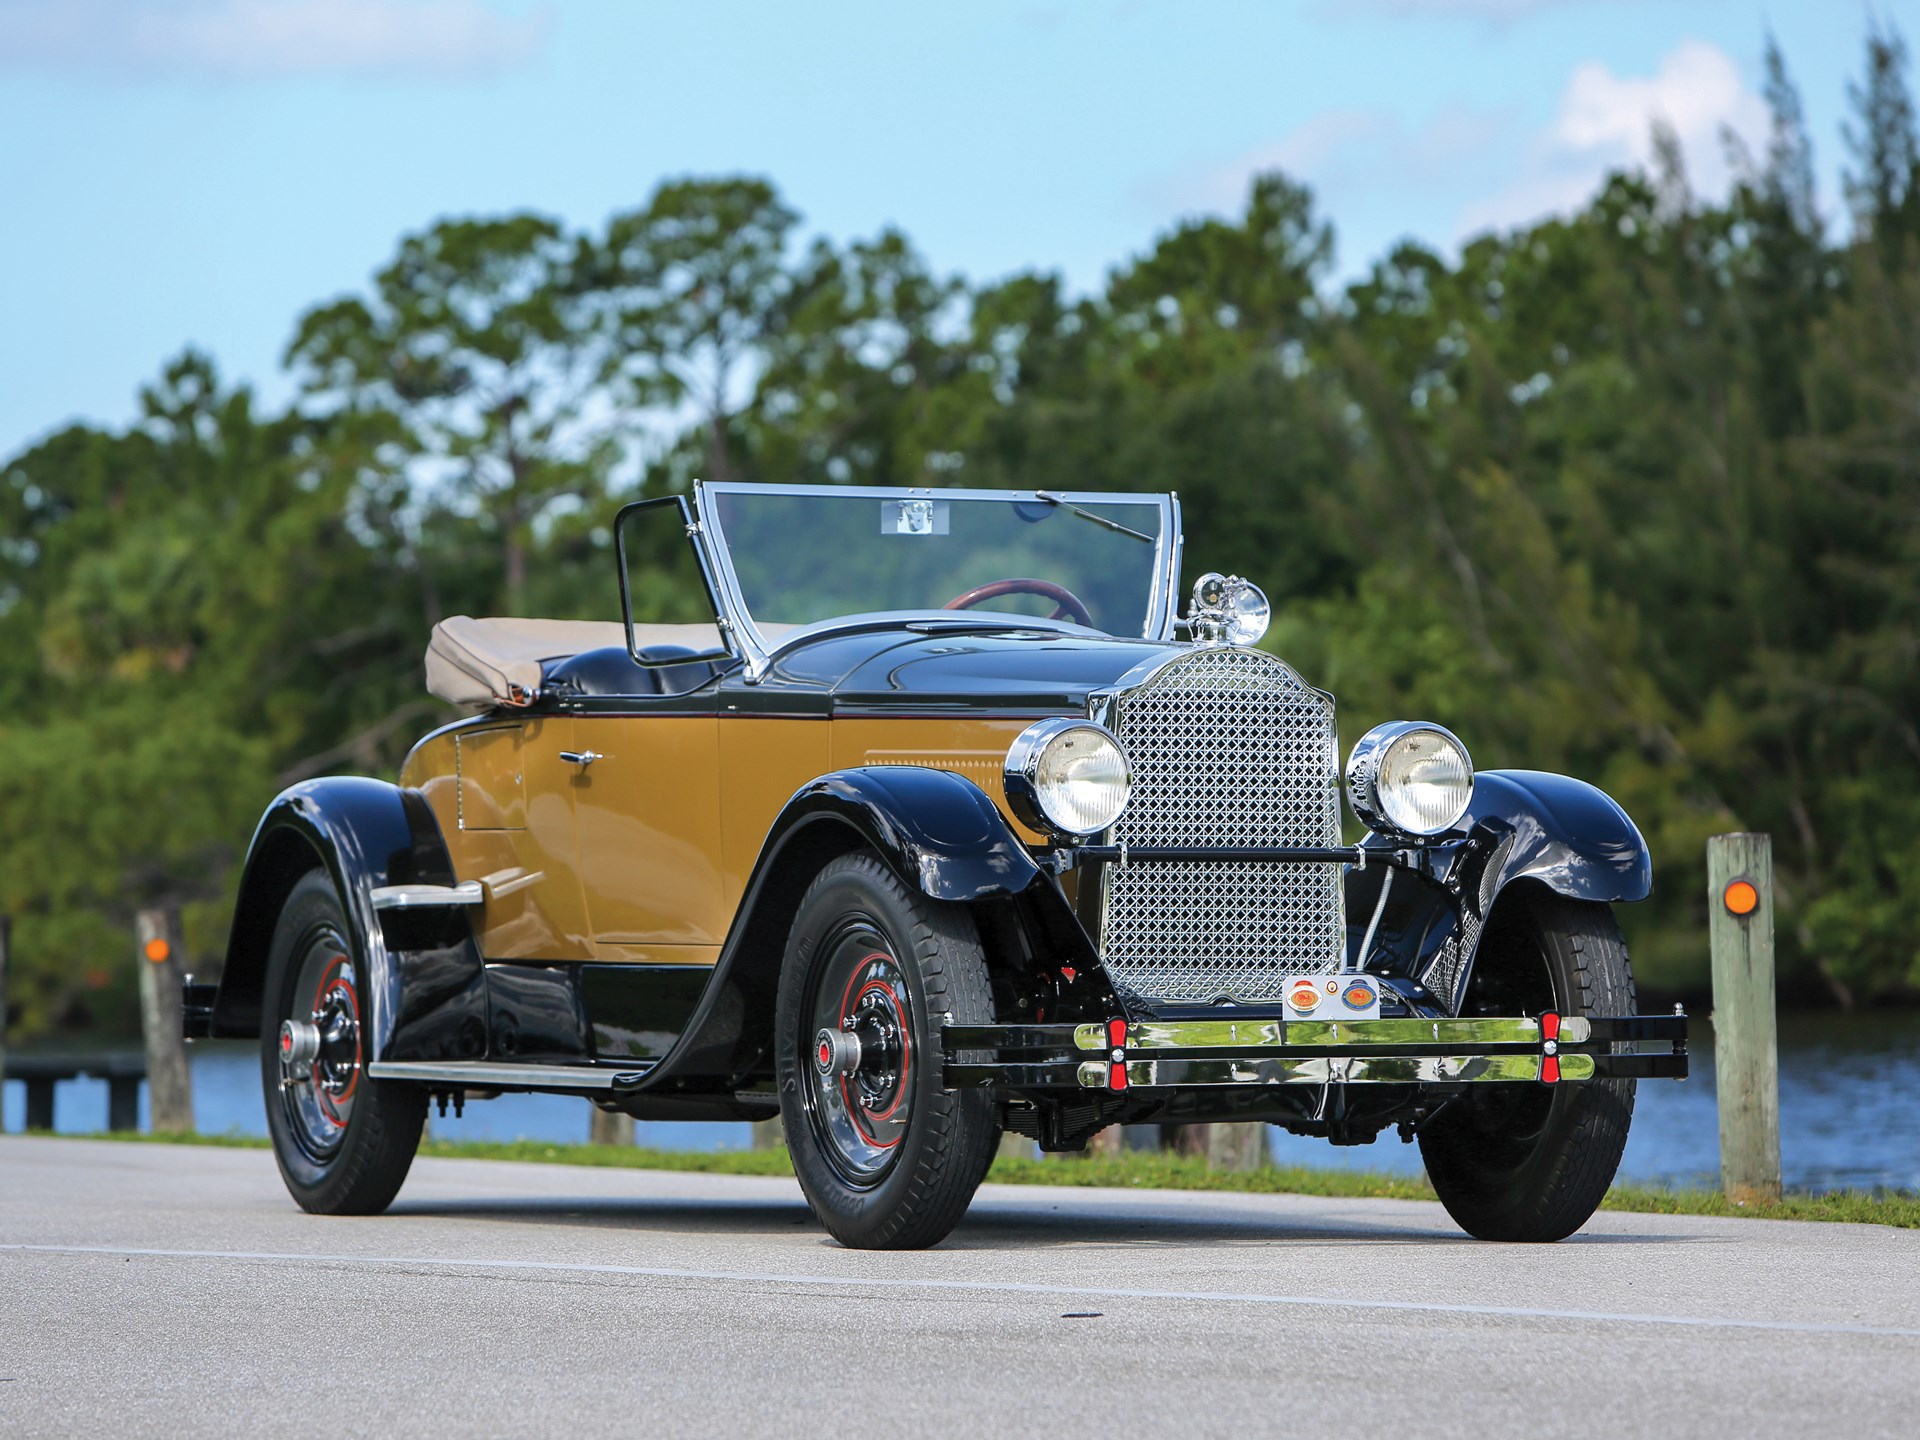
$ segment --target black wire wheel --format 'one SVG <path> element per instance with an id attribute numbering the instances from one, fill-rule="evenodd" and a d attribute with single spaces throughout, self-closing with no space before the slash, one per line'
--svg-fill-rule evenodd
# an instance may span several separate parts
<path id="1" fill-rule="evenodd" d="M 407 1176 L 424 1123 L 428 1096 L 421 1087 L 372 1080 L 365 1074 L 371 1040 L 366 1011 L 368 979 L 330 876 L 315 870 L 296 883 L 277 920 L 270 948 L 262 1009 L 261 1063 L 265 1106 L 275 1156 L 290 1194 L 305 1210 L 327 1214 L 377 1214 L 387 1208 Z"/>
<path id="2" fill-rule="evenodd" d="M 776 1066 L 784 1128 L 797 1177 L 813 1210 L 836 1238 L 852 1248 L 915 1249 L 943 1240 L 963 1214 L 998 1145 L 998 1127 L 985 1094 L 942 1087 L 940 1026 L 992 1022 L 984 952 L 971 917 L 962 906 L 932 901 L 905 886 L 877 856 L 859 851 L 824 866 L 798 905 L 787 943 L 776 1006 Z"/>
<path id="3" fill-rule="evenodd" d="M 1595 1080 L 1548 1085 L 1500 1084 L 1469 1086 L 1422 1126 L 1419 1136 L 1423 1160 L 1438 1196 L 1455 1221 L 1477 1239 L 1549 1243 L 1567 1237 L 1587 1222 L 1609 1189 L 1625 1147 L 1635 1098 L 1634 1080 Z M 1501 901 L 1483 938 L 1462 1015 L 1623 1015 L 1635 1012 L 1635 988 L 1628 952 L 1608 904 L 1571 900 L 1532 886 Z"/>

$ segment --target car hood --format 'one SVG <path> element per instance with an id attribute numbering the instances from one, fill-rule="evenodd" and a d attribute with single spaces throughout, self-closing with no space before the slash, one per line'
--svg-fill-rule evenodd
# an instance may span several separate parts
<path id="1" fill-rule="evenodd" d="M 906 633 L 897 630 L 879 634 L 830 637 L 782 657 L 775 682 L 829 691 L 834 711 L 875 709 L 921 711 L 936 708 L 990 709 L 1055 713 L 1083 713 L 1088 693 L 1108 687 L 1141 663 L 1188 647 L 1177 644 L 1045 631 Z"/>

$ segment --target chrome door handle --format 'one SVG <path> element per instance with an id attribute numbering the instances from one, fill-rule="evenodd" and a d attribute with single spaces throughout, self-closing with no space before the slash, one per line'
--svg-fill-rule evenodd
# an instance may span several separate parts
<path id="1" fill-rule="evenodd" d="M 563 751 L 559 753 L 559 758 L 565 762 L 577 765 L 584 769 L 590 766 L 596 761 L 606 757 L 598 753 L 587 749 L 583 751 Z"/>

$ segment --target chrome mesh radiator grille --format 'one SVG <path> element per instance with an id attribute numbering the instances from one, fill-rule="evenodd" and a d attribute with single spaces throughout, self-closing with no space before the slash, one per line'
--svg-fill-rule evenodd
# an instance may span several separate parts
<path id="1" fill-rule="evenodd" d="M 1139 687 L 1118 695 L 1111 721 L 1132 762 L 1133 799 L 1113 832 L 1113 842 L 1136 846 L 1331 846 L 1340 844 L 1335 723 L 1331 702 L 1278 660 L 1257 651 L 1225 649 L 1201 650 L 1170 662 Z M 1224 997 L 1244 1002 L 1281 1000 L 1283 974 L 1339 969 L 1346 948 L 1339 865 L 1325 864 L 1132 862 L 1105 866 L 1103 953 L 1110 978 L 1121 990 L 1147 999 L 1206 1002 Z"/>

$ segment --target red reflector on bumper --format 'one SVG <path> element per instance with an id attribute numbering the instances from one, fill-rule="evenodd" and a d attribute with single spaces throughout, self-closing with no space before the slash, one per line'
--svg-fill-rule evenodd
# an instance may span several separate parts
<path id="1" fill-rule="evenodd" d="M 1541 1082 L 1548 1084 L 1556 1084 L 1560 1077 L 1560 1062 L 1558 1056 L 1549 1055 L 1543 1058 L 1541 1068 Z"/>
<path id="2" fill-rule="evenodd" d="M 1557 1040 L 1559 1036 L 1561 1018 L 1557 1013 L 1549 1012 L 1541 1016 L 1539 1022 L 1543 1040 Z"/>
<path id="3" fill-rule="evenodd" d="M 1127 1020 L 1117 1018 L 1107 1021 L 1108 1041 L 1110 1048 L 1118 1048 L 1124 1046 L 1127 1040 Z"/>
<path id="4" fill-rule="evenodd" d="M 1110 1063 L 1108 1084 L 1110 1089 L 1117 1091 L 1126 1089 L 1128 1085 L 1128 1078 L 1125 1064 L 1121 1062 Z"/>

